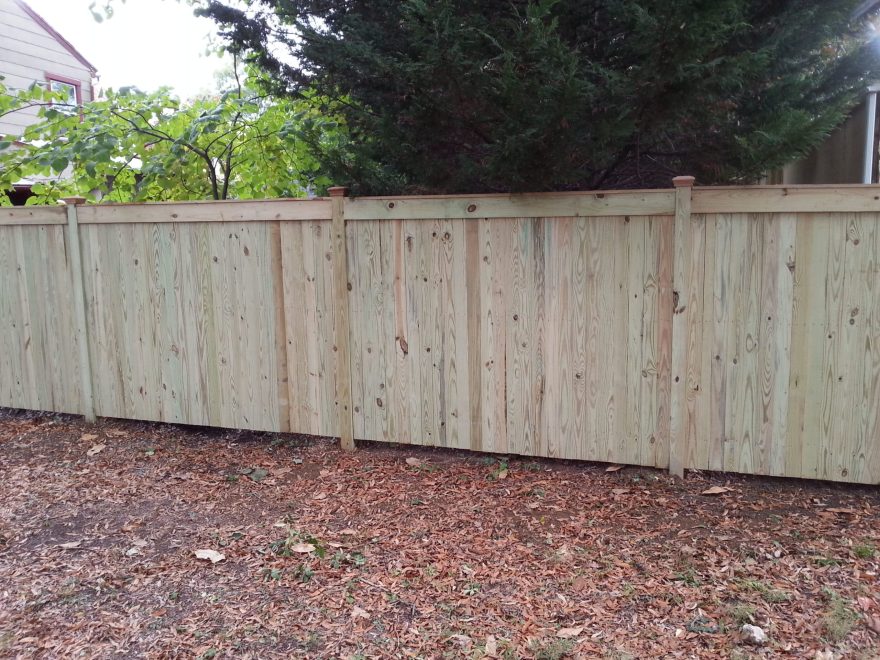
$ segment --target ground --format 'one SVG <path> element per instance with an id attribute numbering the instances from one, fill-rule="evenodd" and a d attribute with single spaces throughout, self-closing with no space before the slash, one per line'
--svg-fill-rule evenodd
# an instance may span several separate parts
<path id="1" fill-rule="evenodd" d="M 875 658 L 880 654 L 880 488 L 692 473 L 682 482 L 656 470 L 558 461 L 537 461 L 398 446 L 369 445 L 344 454 L 330 440 L 103 420 L 89 426 L 78 418 L 0 410 L 0 654 L 4 657 L 218 657 L 400 658 L 724 657 Z M 744 623 L 760 627 L 769 637 L 764 645 L 747 644 L 739 632 Z M 217 563 L 195 557 L 196 550 L 212 550 Z M 731 490 L 702 495 L 714 486 Z"/>

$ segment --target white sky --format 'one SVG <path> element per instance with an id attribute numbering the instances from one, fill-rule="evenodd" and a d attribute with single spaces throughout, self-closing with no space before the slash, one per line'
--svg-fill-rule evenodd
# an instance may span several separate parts
<path id="1" fill-rule="evenodd" d="M 100 23 L 95 21 L 89 9 L 92 0 L 26 0 L 30 6 L 61 34 L 98 69 L 100 88 L 134 85 L 147 92 L 164 85 L 171 86 L 183 99 L 214 88 L 214 73 L 225 68 L 224 61 L 214 55 L 205 55 L 209 35 L 216 31 L 212 20 L 194 17 L 192 7 L 172 0 L 115 0 L 113 17 Z"/>

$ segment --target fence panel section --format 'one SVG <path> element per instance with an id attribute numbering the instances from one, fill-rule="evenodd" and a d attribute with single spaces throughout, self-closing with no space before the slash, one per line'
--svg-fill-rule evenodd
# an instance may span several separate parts
<path id="1" fill-rule="evenodd" d="M 670 370 L 672 217 L 668 216 L 606 216 L 598 217 L 366 220 L 348 222 L 348 265 L 351 288 L 351 333 L 355 436 L 359 438 L 522 454 L 666 466 L 668 459 L 669 378 Z"/>

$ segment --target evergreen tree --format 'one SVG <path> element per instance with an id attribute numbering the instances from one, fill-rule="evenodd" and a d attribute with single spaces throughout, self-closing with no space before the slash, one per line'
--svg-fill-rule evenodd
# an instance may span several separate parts
<path id="1" fill-rule="evenodd" d="M 810 150 L 843 120 L 863 91 L 876 61 L 869 24 L 851 19 L 858 0 L 244 0 L 231 7 L 222 0 L 205 0 L 198 12 L 216 19 L 231 50 L 248 55 L 270 74 L 277 91 L 332 100 L 349 128 L 349 139 L 324 152 L 324 165 L 335 182 L 360 185 L 360 192 L 467 192 L 668 186 L 673 174 L 694 174 L 702 184 L 748 182 Z"/>

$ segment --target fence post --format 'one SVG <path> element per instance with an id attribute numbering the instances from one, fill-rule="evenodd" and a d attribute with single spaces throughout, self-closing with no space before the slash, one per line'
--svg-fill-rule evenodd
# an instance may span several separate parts
<path id="1" fill-rule="evenodd" d="M 672 475 L 683 477 L 687 450 L 688 435 L 687 428 L 688 406 L 688 342 L 690 309 L 688 303 L 690 296 L 690 287 L 696 284 L 688 281 L 692 234 L 691 215 L 692 190 L 695 178 L 691 176 L 680 176 L 673 179 L 675 190 L 673 294 L 672 351 L 669 456 L 669 470 Z"/>
<path id="2" fill-rule="evenodd" d="M 345 211 L 347 187 L 331 187 L 328 191 L 331 198 L 332 220 L 332 252 L 336 348 L 335 368 L 339 431 L 341 447 L 345 450 L 355 449 L 353 430 L 352 381 L 350 354 L 350 316 Z"/>
<path id="3" fill-rule="evenodd" d="M 84 274 L 82 265 L 80 236 L 77 212 L 77 206 L 85 203 L 85 197 L 72 196 L 63 199 L 67 207 L 67 229 L 72 277 L 75 320 L 75 332 L 79 349 L 79 357 L 81 381 L 82 407 L 84 417 L 87 422 L 92 422 L 96 420 L 89 348 L 89 342 L 84 281 Z"/>

